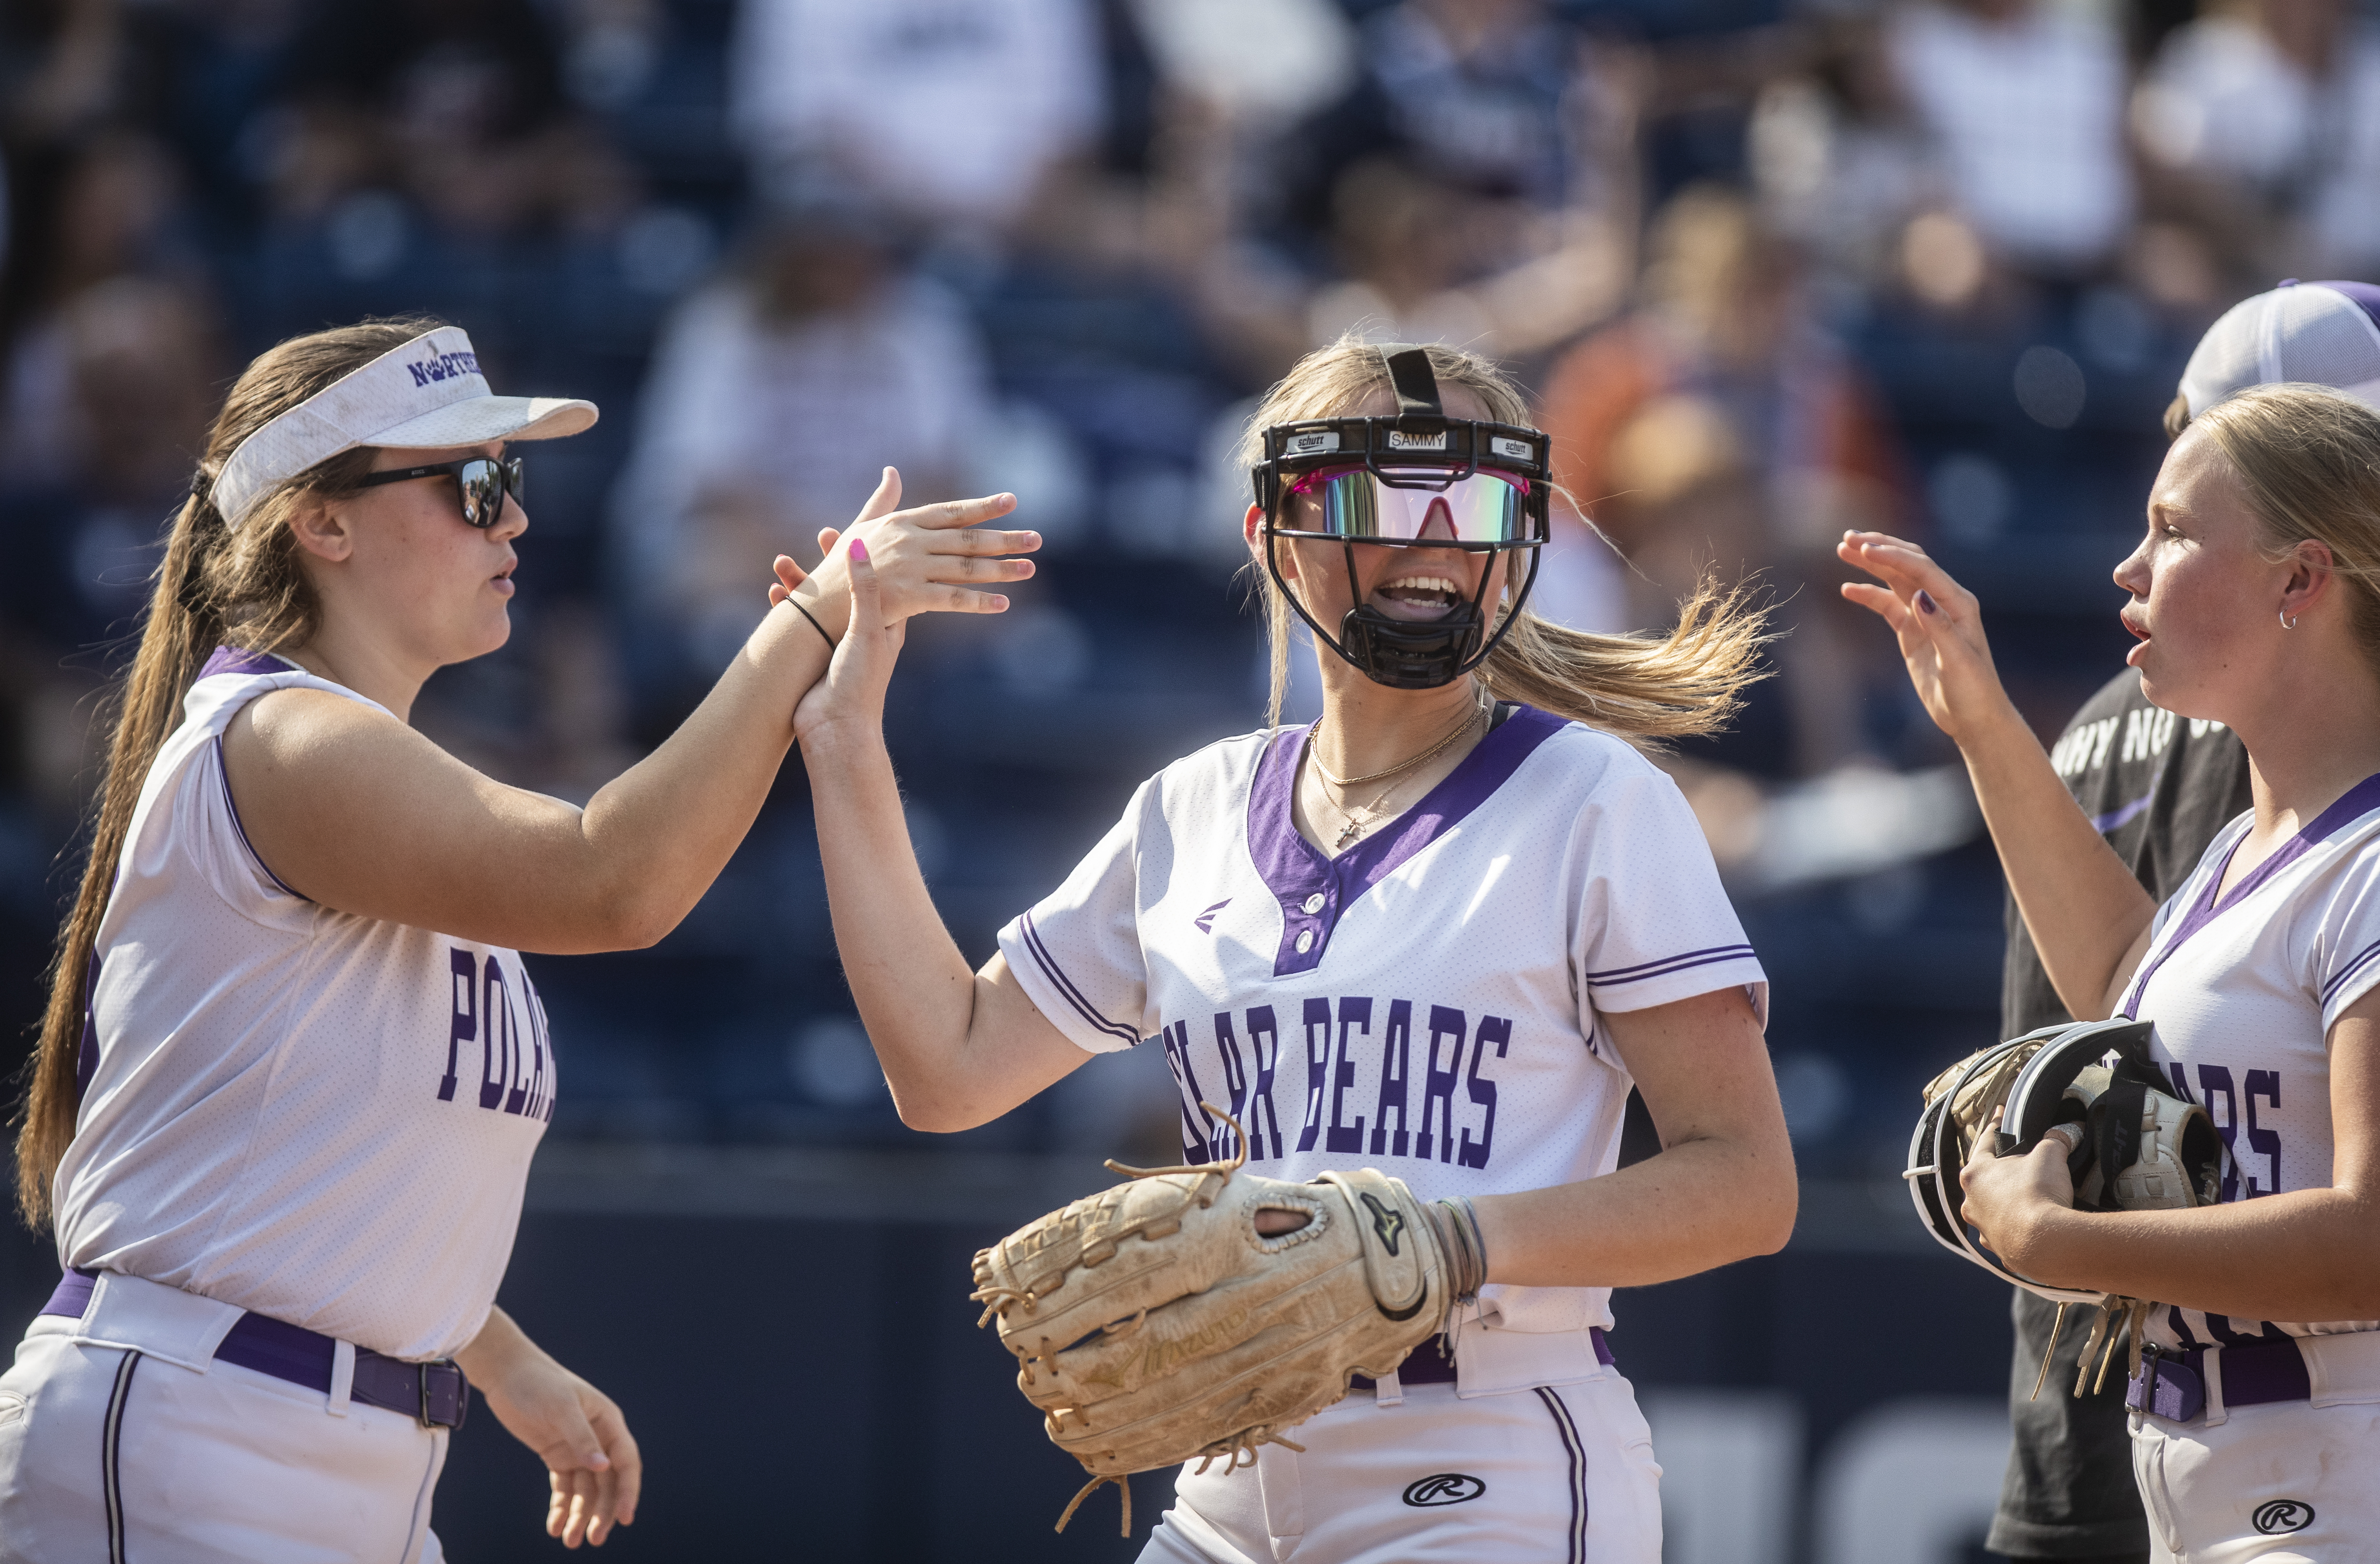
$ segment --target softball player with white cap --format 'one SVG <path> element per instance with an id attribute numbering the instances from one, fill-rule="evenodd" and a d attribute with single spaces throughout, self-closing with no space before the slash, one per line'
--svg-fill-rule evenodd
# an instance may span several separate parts
<path id="1" fill-rule="evenodd" d="M 1457 1316 L 1450 1355 L 1425 1346 L 1402 1367 L 1257 1453 L 1253 1470 L 1185 1472 L 1143 1558 L 1166 1561 L 1486 1559 L 1651 1564 L 1660 1557 L 1658 1472 L 1645 1423 L 1606 1344 L 1610 1288 L 1674 1278 L 1783 1244 L 1796 1207 L 1791 1153 L 1761 1035 L 1767 985 L 1681 795 L 1630 741 L 1716 727 L 1747 679 L 1759 632 L 1733 605 L 1696 599 L 1666 641 L 1576 635 L 1523 609 L 1546 522 L 1546 446 L 1510 380 L 1474 355 L 1346 342 L 1308 357 L 1268 397 L 1250 435 L 1258 495 L 1245 533 L 1269 597 L 1279 692 L 1293 611 L 1318 641 L 1326 710 L 1318 724 L 1221 740 L 1165 768 L 1062 886 L 1002 932 L 999 954 L 972 974 L 940 923 L 910 852 L 880 722 L 899 630 L 878 630 L 866 568 L 854 570 L 855 627 L 797 715 L 844 970 L 907 1123 L 953 1131 L 994 1118 L 1105 1050 L 1161 1045 L 1180 1088 L 1185 1159 L 1231 1155 L 1236 1139 L 1202 1099 L 1245 1126 L 1249 1167 L 1288 1179 L 1372 1165 L 1405 1179 L 1420 1198 L 1469 1198 L 1489 1283 Z M 1622 1106 L 1639 1085 L 1666 1142 L 1648 1162 L 1615 1173 Z"/>
<path id="2" fill-rule="evenodd" d="M 2149 500 L 2147 535 L 2115 571 L 2143 693 L 2177 716 L 2229 725 L 2249 755 L 2252 808 L 2222 828 L 2175 895 L 2158 907 L 2074 800 L 1995 677 L 1975 601 L 1917 548 L 1877 533 L 1847 534 L 1840 552 L 1883 580 L 1843 589 L 1890 623 L 1927 709 L 1961 748 L 2026 926 L 2067 1009 L 2082 1020 L 2120 1014 L 2155 1022 L 2151 1054 L 2180 1094 L 2204 1106 L 2227 1145 L 2217 1204 L 2176 1211 L 2078 1212 L 2059 1138 L 2024 1157 L 1978 1158 L 1966 1167 L 1966 1216 L 2010 1267 L 2046 1285 L 2159 1301 L 2129 1395 L 2133 1460 L 2155 1559 L 2203 1564 L 2370 1559 L 2380 1532 L 2380 412 L 2332 388 L 2286 384 L 2254 386 L 2199 407 L 2168 453 Z"/>
<path id="3" fill-rule="evenodd" d="M 649 945 L 685 915 L 747 831 L 791 741 L 793 703 L 821 672 L 848 600 L 841 569 L 827 569 L 762 623 L 705 703 L 671 739 L 579 808 L 497 784 L 435 748 L 404 720 L 428 675 L 506 641 L 523 470 L 503 443 L 573 434 L 596 420 L 589 402 L 492 396 L 464 332 L 407 320 L 322 331 L 271 349 L 234 385 L 169 539 L 118 720 L 91 856 L 66 930 L 18 1144 L 19 1197 L 30 1216 L 53 1222 L 66 1276 L 0 1380 L 0 1561 L 436 1560 L 431 1495 L 472 1384 L 552 1471 L 548 1531 L 573 1547 L 634 1518 L 641 1463 L 617 1407 L 539 1350 L 492 1302 L 515 1236 L 527 1166 L 556 1099 L 557 1055 L 520 950 L 586 951 Z M 896 514 L 891 473 L 858 522 L 902 610 L 1004 606 L 962 583 L 1019 579 L 1030 566 L 986 556 L 1035 545 L 1030 534 L 964 530 L 1009 507 L 1006 496 Z"/>

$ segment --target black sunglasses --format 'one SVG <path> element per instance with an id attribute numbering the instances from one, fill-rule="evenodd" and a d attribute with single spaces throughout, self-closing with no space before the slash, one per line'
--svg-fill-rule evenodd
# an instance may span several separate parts
<path id="1" fill-rule="evenodd" d="M 525 505 L 523 458 L 515 457 L 500 460 L 480 458 L 367 474 L 357 486 L 368 487 L 438 475 L 453 475 L 458 487 L 463 519 L 473 528 L 487 529 L 500 518 L 506 495 Z"/>

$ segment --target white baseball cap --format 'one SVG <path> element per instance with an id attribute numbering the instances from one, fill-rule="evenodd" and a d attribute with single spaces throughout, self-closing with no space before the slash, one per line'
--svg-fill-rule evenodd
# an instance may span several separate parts
<path id="1" fill-rule="evenodd" d="M 2289 282 L 2235 304 L 2207 330 L 2189 360 L 2179 387 L 2193 418 L 2218 402 L 2252 385 L 2289 382 L 2322 385 L 2380 409 L 2380 286 L 2350 281 Z"/>
<path id="2" fill-rule="evenodd" d="M 237 446 L 212 484 L 212 502 L 229 525 L 237 528 L 273 487 L 342 452 L 359 446 L 440 447 L 566 436 L 591 427 L 600 414 L 595 405 L 581 399 L 493 396 L 465 331 L 449 326 L 430 331 L 371 360 L 267 422 Z"/>

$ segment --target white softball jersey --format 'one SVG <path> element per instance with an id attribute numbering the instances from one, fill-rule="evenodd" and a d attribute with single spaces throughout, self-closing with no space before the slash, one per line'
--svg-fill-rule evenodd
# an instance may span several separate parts
<path id="1" fill-rule="evenodd" d="M 1670 780 L 1619 739 L 1520 706 L 1410 812 L 1333 859 L 1305 841 L 1292 820 L 1294 775 L 1309 729 L 1270 730 L 1221 741 L 1173 764 L 1140 788 L 1120 821 L 1058 889 L 1000 934 L 1006 960 L 1040 1011 L 1085 1050 L 1115 1051 L 1149 1040 L 1164 1048 L 1180 1091 L 1185 1158 L 1201 1162 L 1236 1150 L 1232 1131 L 1198 1105 L 1212 1102 L 1245 1125 L 1252 1171 L 1303 1181 L 1329 1169 L 1372 1166 L 1403 1179 L 1422 1199 L 1517 1191 L 1585 1179 L 1614 1169 L 1631 1077 L 1597 1019 L 1742 984 L 1765 1018 L 1767 985 L 1691 813 Z M 1488 1286 L 1479 1322 L 1503 1333 L 1577 1333 L 1611 1324 L 1608 1289 Z M 1475 1381 L 1472 1333 L 1458 1353 L 1465 1395 L 1549 1383 L 1542 1362 L 1514 1361 L 1515 1383 Z"/>
<path id="2" fill-rule="evenodd" d="M 2342 1013 L 2380 982 L 2380 776 L 2356 787 L 2218 898 L 2225 870 L 2253 822 L 2244 814 L 2217 834 L 2192 874 L 2156 915 L 2148 949 L 2127 993 L 2123 1014 L 2154 1022 L 2152 1055 L 2180 1095 L 2205 1107 L 2227 1146 L 2219 1198 L 2228 1202 L 2334 1184 L 2328 1032 Z M 2227 1345 L 2278 1331 L 2299 1337 L 2380 1329 L 2380 1321 L 2256 1322 L 2170 1306 L 2159 1311 L 2152 1336 L 2168 1348 Z"/>
<path id="3" fill-rule="evenodd" d="M 530 1157 L 553 1107 L 557 1072 L 541 1005 L 516 951 L 323 908 L 285 886 L 249 846 L 223 765 L 222 733 L 242 705 L 275 689 L 317 689 L 382 710 L 355 692 L 271 658 L 221 651 L 207 664 L 144 782 L 96 941 L 78 1130 L 54 1185 L 61 1263 L 128 1274 L 241 1307 L 400 1358 L 444 1357 L 468 1343 L 483 1325 L 511 1252 Z"/>

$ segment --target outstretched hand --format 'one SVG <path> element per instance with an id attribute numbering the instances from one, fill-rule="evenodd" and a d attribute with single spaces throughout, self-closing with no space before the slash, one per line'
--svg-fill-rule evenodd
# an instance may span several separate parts
<path id="1" fill-rule="evenodd" d="M 1014 511 L 1016 497 L 1005 494 L 900 510 L 902 485 L 897 470 L 887 467 L 877 489 L 847 529 L 822 528 L 817 537 L 822 558 L 816 571 L 806 572 L 789 556 L 778 555 L 768 596 L 772 607 L 792 596 L 832 635 L 842 632 L 851 599 L 847 556 L 836 546 L 844 539 L 864 540 L 878 579 L 882 606 L 892 620 L 926 612 L 1000 613 L 1010 605 L 1006 595 L 985 587 L 1028 579 L 1036 572 L 1032 560 L 1001 556 L 1028 553 L 1040 547 L 1041 536 L 1032 531 L 984 529 L 979 524 Z"/>
<path id="2" fill-rule="evenodd" d="M 1847 581 L 1840 589 L 1844 598 L 1874 612 L 1893 629 L 1914 689 L 1930 715 L 1949 737 L 1962 743 L 2010 708 L 1996 670 L 1982 625 L 1979 602 L 1915 544 L 1877 532 L 1847 532 L 1836 549 L 1840 559 L 1876 577 L 1883 584 Z"/>
<path id="3" fill-rule="evenodd" d="M 842 733 L 880 735 L 885 691 L 905 639 L 906 619 L 892 615 L 872 550 L 865 539 L 854 536 L 840 545 L 833 557 L 845 570 L 851 605 L 849 618 L 824 674 L 799 702 L 794 714 L 796 736 L 805 748 Z"/>

